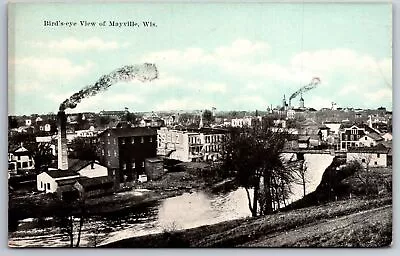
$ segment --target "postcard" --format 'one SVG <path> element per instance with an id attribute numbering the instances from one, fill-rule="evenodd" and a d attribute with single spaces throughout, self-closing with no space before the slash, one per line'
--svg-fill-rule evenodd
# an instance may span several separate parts
<path id="1" fill-rule="evenodd" d="M 392 243 L 392 9 L 391 3 L 326 3 L 288 2 L 174 3 L 105 2 L 101 3 L 8 3 L 8 245 L 13 248 L 46 247 L 154 248 L 309 247 L 389 247 Z"/>

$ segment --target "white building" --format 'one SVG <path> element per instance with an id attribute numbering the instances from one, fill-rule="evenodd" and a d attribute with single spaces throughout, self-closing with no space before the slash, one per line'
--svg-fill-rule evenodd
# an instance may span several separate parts
<path id="1" fill-rule="evenodd" d="M 376 145 L 384 140 L 382 137 L 377 134 L 373 133 L 370 133 L 363 136 L 359 139 L 359 143 L 355 146 L 362 147 L 372 147 L 376 146 Z"/>
<path id="2" fill-rule="evenodd" d="M 346 154 L 346 162 L 348 163 L 354 161 L 356 161 L 360 163 L 365 167 L 387 167 L 388 165 L 388 154 L 390 150 L 390 149 L 385 147 L 381 145 L 379 145 L 375 147 L 365 147 L 353 148 L 349 149 L 347 153 Z"/>
<path id="3" fill-rule="evenodd" d="M 35 168 L 34 161 L 32 156 L 28 150 L 21 145 L 21 146 L 14 151 L 9 153 L 8 156 L 8 171 L 12 173 L 17 173 L 18 170 L 26 170 L 24 171 L 32 170 Z"/>
<path id="4" fill-rule="evenodd" d="M 209 129 L 197 131 L 190 131 L 170 130 L 164 127 L 157 131 L 158 139 L 157 151 L 159 155 L 167 156 L 171 159 L 179 160 L 184 162 L 188 162 L 206 160 L 218 160 L 221 156 L 222 142 L 225 135 L 224 131 L 213 129 Z"/>
<path id="5" fill-rule="evenodd" d="M 46 193 L 55 193 L 57 190 L 59 186 L 58 181 L 64 181 L 68 180 L 75 181 L 75 179 L 80 177 L 79 173 L 69 171 L 59 170 L 53 170 L 55 169 L 40 173 L 37 177 L 37 190 L 39 191 L 43 191 Z"/>
<path id="6" fill-rule="evenodd" d="M 100 165 L 97 161 L 93 162 L 89 161 L 82 161 L 78 160 L 70 166 L 69 170 L 64 170 L 50 169 L 37 175 L 37 191 L 43 191 L 47 193 L 55 193 L 61 187 L 67 185 L 72 185 L 77 179 L 82 177 L 91 178 L 103 177 L 108 176 L 108 170 L 106 166 Z"/>

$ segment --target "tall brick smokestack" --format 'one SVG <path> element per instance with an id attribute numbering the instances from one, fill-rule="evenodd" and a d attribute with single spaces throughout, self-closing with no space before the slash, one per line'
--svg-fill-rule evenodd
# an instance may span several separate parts
<path id="1" fill-rule="evenodd" d="M 67 147 L 66 128 L 66 124 L 67 120 L 66 115 L 64 111 L 59 111 L 57 115 L 57 123 L 58 137 L 57 135 L 58 141 L 58 169 L 63 170 L 68 170 L 68 162 Z"/>

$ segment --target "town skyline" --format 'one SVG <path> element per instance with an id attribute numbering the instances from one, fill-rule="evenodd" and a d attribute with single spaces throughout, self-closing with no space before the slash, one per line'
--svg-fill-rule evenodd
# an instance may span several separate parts
<path id="1" fill-rule="evenodd" d="M 319 86 L 303 95 L 305 106 L 317 109 L 330 107 L 333 101 L 340 107 L 375 109 L 382 106 L 392 110 L 392 82 L 391 20 L 384 18 L 391 13 L 391 5 L 364 4 L 352 9 L 352 4 L 313 4 L 264 4 L 255 9 L 252 5 L 231 5 L 226 11 L 223 4 L 212 4 L 205 6 L 205 13 L 219 13 L 210 17 L 195 13 L 197 18 L 186 25 L 196 11 L 196 5 L 167 4 L 150 7 L 138 4 L 132 9 L 107 3 L 84 8 L 79 13 L 66 5 L 24 5 L 14 13 L 15 21 L 9 28 L 15 32 L 15 37 L 24 37 L 24 41 L 14 41 L 10 36 L 9 51 L 9 115 L 56 112 L 60 103 L 82 88 L 95 82 L 103 75 L 108 74 L 121 66 L 144 63 L 154 63 L 159 71 L 159 78 L 147 84 L 135 81 L 115 84 L 106 91 L 91 98 L 84 99 L 71 113 L 84 112 L 97 112 L 104 109 L 117 110 L 126 107 L 134 111 L 142 112 L 147 111 L 209 109 L 247 111 L 264 110 L 268 107 L 280 105 L 284 94 L 288 97 L 315 77 L 322 79 Z M 125 27 L 117 28 L 51 27 L 42 27 L 43 19 L 80 21 L 84 16 L 86 20 L 132 20 L 152 20 L 158 27 L 136 29 Z M 298 106 L 299 97 L 291 101 Z M 247 8 L 250 13 L 242 11 Z"/>

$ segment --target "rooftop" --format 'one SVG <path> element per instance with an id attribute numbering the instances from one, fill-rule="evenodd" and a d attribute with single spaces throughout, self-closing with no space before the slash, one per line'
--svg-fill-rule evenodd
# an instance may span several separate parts
<path id="1" fill-rule="evenodd" d="M 120 128 L 109 128 L 100 133 L 99 136 L 104 136 L 107 132 L 111 132 L 112 136 L 118 137 L 133 136 L 147 136 L 156 135 L 157 133 L 156 129 L 149 127 L 122 127 Z"/>

